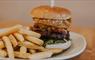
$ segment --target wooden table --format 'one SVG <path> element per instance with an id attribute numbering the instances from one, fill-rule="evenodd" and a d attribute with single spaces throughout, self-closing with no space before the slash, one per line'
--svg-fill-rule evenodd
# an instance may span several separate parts
<path id="1" fill-rule="evenodd" d="M 92 27 L 73 27 L 72 30 L 74 32 L 80 33 L 80 34 L 84 35 L 85 39 L 86 37 L 87 43 L 87 47 L 85 51 L 80 55 L 72 59 L 73 60 L 95 60 L 95 28 L 94 27 L 90 28 Z"/>
<path id="2" fill-rule="evenodd" d="M 72 26 L 72 31 L 75 32 L 79 33 L 80 34 L 84 35 L 85 39 L 86 37 L 87 43 L 87 47 L 85 51 L 80 55 L 72 59 L 73 60 L 95 60 L 95 28 L 93 27 L 94 28 L 88 27 L 77 27 L 79 26 L 75 27 Z M 0 28 L 5 27 L 9 25 L 9 26 L 12 25 L 17 24 L 20 23 L 18 24 L 28 25 L 24 23 L 26 22 L 24 22 L 17 20 L 16 21 L 12 20 L 10 21 L 6 21 L 0 22 Z M 32 24 L 27 24 L 30 25 Z M 78 42 L 77 41 L 77 43 L 78 43 Z"/>

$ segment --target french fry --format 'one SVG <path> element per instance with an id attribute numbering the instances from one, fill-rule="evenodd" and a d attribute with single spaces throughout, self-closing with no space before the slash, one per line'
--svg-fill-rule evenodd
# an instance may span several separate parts
<path id="1" fill-rule="evenodd" d="M 15 37 L 11 34 L 10 33 L 9 38 L 14 48 L 15 47 L 19 44 L 18 43 Z"/>
<path id="2" fill-rule="evenodd" d="M 21 53 L 17 51 L 14 52 L 15 57 L 22 58 L 30 58 L 28 57 L 32 55 L 29 53 Z"/>
<path id="3" fill-rule="evenodd" d="M 36 50 L 32 49 L 29 49 L 29 52 L 32 54 L 36 53 Z"/>
<path id="4" fill-rule="evenodd" d="M 20 53 L 27 53 L 27 48 L 25 46 L 21 46 L 20 49 Z"/>
<path id="5" fill-rule="evenodd" d="M 30 36 L 25 36 L 25 38 L 29 41 L 41 46 L 42 45 L 45 43 L 40 39 Z"/>
<path id="6" fill-rule="evenodd" d="M 14 57 L 21 58 L 30 58 L 30 60 L 35 60 L 36 59 L 37 60 L 46 58 L 50 57 L 54 54 L 57 54 L 62 52 L 63 50 L 64 52 L 64 49 L 58 48 L 45 48 L 43 47 L 44 41 L 40 39 L 39 39 L 41 35 L 40 34 L 29 30 L 30 29 L 26 27 L 21 25 L 17 25 L 9 28 L 4 29 L 4 31 L 0 32 L 0 37 L 3 39 L 0 39 L 0 57 L 6 57 L 7 56 L 11 59 L 9 60 L 14 60 Z"/>
<path id="7" fill-rule="evenodd" d="M 14 59 L 14 53 L 12 45 L 9 38 L 7 36 L 3 36 L 2 38 L 4 42 L 7 49 L 8 55 L 10 59 Z"/>
<path id="8" fill-rule="evenodd" d="M 0 41 L 0 49 L 4 48 L 5 46 L 3 41 L 1 39 Z"/>
<path id="9" fill-rule="evenodd" d="M 18 33 L 14 33 L 14 35 L 17 39 L 18 41 L 23 42 L 24 40 L 24 38 L 22 34 Z"/>
<path id="10" fill-rule="evenodd" d="M 27 30 L 30 30 L 30 27 L 26 27 Z"/>
<path id="11" fill-rule="evenodd" d="M 41 52 L 33 54 L 30 56 L 29 55 L 30 60 L 35 60 L 36 58 L 36 60 L 48 58 L 52 56 L 53 54 L 53 52 L 51 51 L 43 51 L 45 52 Z"/>
<path id="12" fill-rule="evenodd" d="M 7 55 L 7 51 L 3 50 L 0 49 L 0 57 L 6 57 Z"/>
<path id="13" fill-rule="evenodd" d="M 41 34 L 37 33 L 36 32 L 25 29 L 20 29 L 19 33 L 26 35 L 32 36 L 38 38 L 42 37 L 41 36 Z"/>
<path id="14" fill-rule="evenodd" d="M 45 51 L 45 48 L 41 46 L 39 46 L 33 43 L 26 41 L 23 43 L 25 47 L 32 49 L 35 49 L 41 51 Z"/>
<path id="15" fill-rule="evenodd" d="M 51 51 L 55 54 L 56 54 L 60 53 L 65 50 L 61 48 L 48 48 L 47 51 Z"/>
<path id="16" fill-rule="evenodd" d="M 30 27 L 26 26 L 24 26 L 21 28 L 19 29 L 25 29 L 30 30 Z"/>
<path id="17" fill-rule="evenodd" d="M 0 37 L 5 36 L 9 34 L 13 33 L 17 31 L 19 31 L 19 29 L 23 26 L 19 25 L 15 25 L 15 26 L 7 28 L 2 30 L 2 32 L 0 32 Z"/>

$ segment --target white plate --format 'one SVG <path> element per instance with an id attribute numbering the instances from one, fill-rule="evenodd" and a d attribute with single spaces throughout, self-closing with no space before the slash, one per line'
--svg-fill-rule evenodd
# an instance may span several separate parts
<path id="1" fill-rule="evenodd" d="M 60 60 L 69 59 L 74 57 L 82 53 L 85 49 L 87 44 L 85 39 L 82 35 L 72 32 L 70 32 L 70 37 L 72 40 L 72 44 L 70 48 L 66 51 L 60 54 L 47 59 L 43 59 L 46 60 Z M 5 60 L 5 59 L 8 60 L 6 59 L 10 60 L 7 58 L 0 58 L 0 59 Z M 18 60 L 28 60 L 26 59 L 15 59 Z M 61 47 L 61 46 L 60 45 L 60 47 Z M 41 58 L 41 60 L 42 60 L 42 59 Z"/>

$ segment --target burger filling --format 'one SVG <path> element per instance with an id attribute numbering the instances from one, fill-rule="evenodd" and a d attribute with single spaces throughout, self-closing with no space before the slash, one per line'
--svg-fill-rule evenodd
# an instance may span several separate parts
<path id="1" fill-rule="evenodd" d="M 32 29 L 33 30 L 41 34 L 41 39 L 45 41 L 43 42 L 46 42 L 46 44 L 50 44 L 59 43 L 63 43 L 69 40 L 70 40 L 69 30 L 68 30 L 70 26 L 71 20 L 71 19 L 64 20 L 54 19 L 38 18 L 34 18 L 32 19 L 36 22 L 35 23 Z"/>

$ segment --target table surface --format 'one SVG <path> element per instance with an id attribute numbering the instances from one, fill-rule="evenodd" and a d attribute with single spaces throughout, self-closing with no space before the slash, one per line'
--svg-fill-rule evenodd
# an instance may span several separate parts
<path id="1" fill-rule="evenodd" d="M 74 32 L 76 32 L 81 34 L 86 38 L 87 42 L 87 47 L 85 51 L 80 55 L 72 59 L 73 60 L 95 60 L 95 28 L 93 27 L 94 28 L 88 27 L 73 27 L 72 30 Z"/>
<path id="2" fill-rule="evenodd" d="M 77 27 L 79 26 L 73 27 L 73 25 L 71 31 L 76 32 L 83 35 L 86 39 L 87 41 L 87 47 L 85 51 L 80 55 L 74 58 L 71 59 L 73 60 L 95 60 L 95 40 L 94 42 L 95 38 L 95 28 L 93 27 L 94 28 L 88 27 Z M 19 23 L 24 25 L 28 25 L 26 24 L 18 21 L 11 21 L 11 24 L 10 21 L 5 21 L 7 22 L 0 22 L 0 28 L 2 28 L 3 26 L 3 28 L 7 26 L 14 25 Z M 29 25 L 30 25 L 32 24 L 27 24 Z"/>

